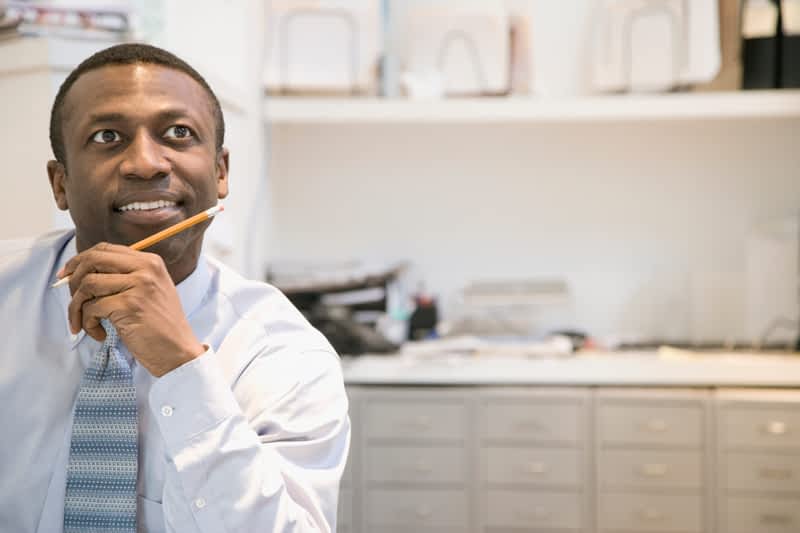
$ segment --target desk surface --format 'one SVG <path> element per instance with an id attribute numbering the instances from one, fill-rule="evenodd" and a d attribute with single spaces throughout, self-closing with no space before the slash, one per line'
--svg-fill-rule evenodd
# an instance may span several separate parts
<path id="1" fill-rule="evenodd" d="M 399 355 L 370 355 L 341 358 L 346 384 L 403 385 L 522 385 L 565 386 L 572 385 L 595 386 L 738 387 L 800 387 L 800 356 L 750 353 L 725 353 L 682 355 L 665 355 L 659 352 L 597 352 L 565 357 L 537 358 L 478 356 L 447 356 L 422 358 Z"/>

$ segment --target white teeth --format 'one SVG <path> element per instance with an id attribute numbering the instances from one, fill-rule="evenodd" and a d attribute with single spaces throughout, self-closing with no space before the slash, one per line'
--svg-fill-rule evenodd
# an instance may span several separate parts
<path id="1" fill-rule="evenodd" d="M 160 208 L 176 206 L 176 202 L 161 200 L 157 201 L 149 202 L 134 202 L 125 205 L 119 208 L 120 211 L 141 210 L 152 210 Z"/>

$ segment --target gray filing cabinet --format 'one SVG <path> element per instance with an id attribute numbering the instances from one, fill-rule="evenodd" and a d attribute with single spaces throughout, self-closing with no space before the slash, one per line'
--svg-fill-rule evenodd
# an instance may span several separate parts
<path id="1" fill-rule="evenodd" d="M 350 463 L 341 488 L 339 531 L 351 533 L 413 532 L 432 533 L 800 533 L 800 391 L 656 388 L 463 386 L 355 386 L 349 386 L 353 432 Z"/>
<path id="2" fill-rule="evenodd" d="M 464 532 L 471 528 L 473 503 L 470 488 L 473 477 L 470 429 L 473 425 L 469 392 L 456 389 L 393 388 L 359 389 L 358 399 L 361 421 L 359 445 L 361 466 L 359 479 L 360 495 L 360 531 L 379 532 Z"/>
<path id="3" fill-rule="evenodd" d="M 708 458 L 710 405 L 708 390 L 598 390 L 595 400 L 595 447 L 597 531 L 601 533 L 624 532 L 700 533 L 710 530 Z"/>
<path id="4" fill-rule="evenodd" d="M 717 394 L 718 424 L 718 530 L 727 533 L 800 533 L 800 391 L 722 390 Z"/>
<path id="5" fill-rule="evenodd" d="M 589 389 L 531 389 L 491 388 L 479 391 L 477 430 L 480 473 L 476 484 L 480 514 L 476 523 L 478 531 L 503 531 L 507 530 L 585 532 L 590 524 L 589 458 L 590 443 L 589 426 Z"/>

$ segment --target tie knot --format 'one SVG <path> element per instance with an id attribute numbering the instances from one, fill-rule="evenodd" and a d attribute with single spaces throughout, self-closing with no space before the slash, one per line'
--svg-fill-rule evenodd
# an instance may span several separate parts
<path id="1" fill-rule="evenodd" d="M 104 344 L 110 347 L 116 347 L 118 340 L 118 335 L 116 330 L 114 326 L 108 318 L 101 318 L 101 324 L 104 329 L 106 333 L 106 338 Z"/>

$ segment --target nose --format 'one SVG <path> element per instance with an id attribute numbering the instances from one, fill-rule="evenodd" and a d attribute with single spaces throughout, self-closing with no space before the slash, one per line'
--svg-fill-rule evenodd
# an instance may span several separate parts
<path id="1" fill-rule="evenodd" d="M 167 176 L 171 171 L 171 163 L 165 156 L 165 147 L 145 131 L 139 131 L 125 150 L 124 157 L 120 166 L 120 171 L 124 177 L 143 179 L 153 179 Z"/>

